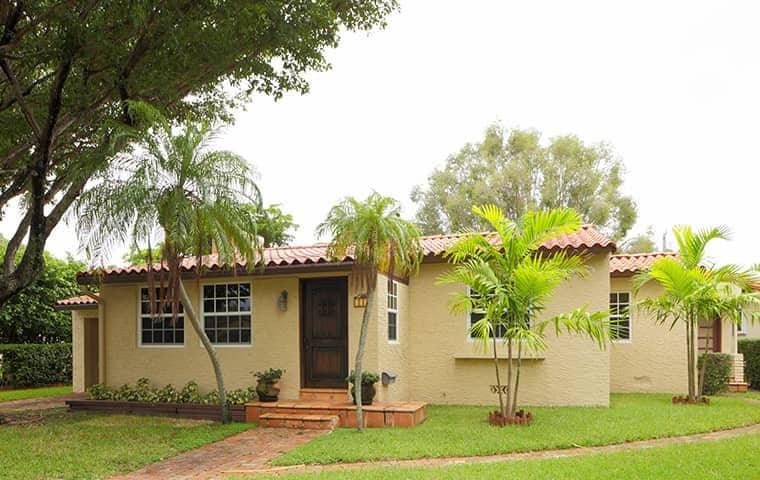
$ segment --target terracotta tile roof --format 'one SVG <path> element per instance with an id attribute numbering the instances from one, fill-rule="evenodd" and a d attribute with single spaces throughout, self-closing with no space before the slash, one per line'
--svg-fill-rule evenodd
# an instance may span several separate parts
<path id="1" fill-rule="evenodd" d="M 336 261 L 327 257 L 327 243 L 319 243 L 314 245 L 302 246 L 270 247 L 263 250 L 263 265 L 268 268 L 276 267 L 299 266 L 352 262 L 353 258 L 350 254 Z M 614 250 L 615 246 L 614 242 L 600 233 L 592 225 L 584 225 L 581 230 L 573 234 L 561 236 L 546 242 L 541 247 L 546 250 L 571 249 L 593 249 L 600 248 Z M 429 257 L 440 256 L 445 250 L 454 244 L 461 235 L 457 234 L 425 236 L 421 239 L 424 256 Z M 112 277 L 117 276 L 137 275 L 147 273 L 148 265 L 134 265 L 126 267 L 105 269 L 99 273 L 91 272 L 82 272 L 77 276 L 82 279 L 100 275 Z M 228 268 L 220 264 L 217 254 L 203 256 L 202 265 L 209 271 L 216 271 Z M 196 263 L 196 258 L 185 258 L 182 264 L 182 271 L 191 271 L 195 269 Z M 166 264 L 152 266 L 154 271 L 167 270 Z M 235 263 L 234 268 L 246 268 L 246 262 L 242 260 Z"/>
<path id="2" fill-rule="evenodd" d="M 59 309 L 68 309 L 74 307 L 88 307 L 97 306 L 97 301 L 91 297 L 87 295 L 80 295 L 58 300 L 55 303 L 55 307 Z"/>
<path id="3" fill-rule="evenodd" d="M 626 254 L 615 254 L 610 257 L 610 273 L 614 275 L 626 275 L 633 274 L 646 269 L 650 268 L 655 261 L 661 258 L 668 257 L 676 258 L 678 254 L 674 252 L 652 252 L 650 253 Z"/>

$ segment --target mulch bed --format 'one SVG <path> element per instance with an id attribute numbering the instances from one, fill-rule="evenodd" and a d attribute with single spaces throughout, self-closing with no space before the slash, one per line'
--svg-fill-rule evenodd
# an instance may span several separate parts
<path id="1" fill-rule="evenodd" d="M 688 396 L 675 396 L 671 399 L 673 404 L 700 404 L 709 405 L 710 401 L 709 397 L 704 396 L 698 397 L 693 400 L 689 400 Z"/>
<path id="2" fill-rule="evenodd" d="M 220 421 L 221 417 L 221 407 L 217 405 L 166 403 L 159 403 L 101 400 L 70 400 L 66 402 L 71 411 L 87 411 L 143 415 L 164 416 L 193 419 Z M 233 421 L 245 422 L 245 410 L 243 405 L 230 405 L 230 413 Z"/>

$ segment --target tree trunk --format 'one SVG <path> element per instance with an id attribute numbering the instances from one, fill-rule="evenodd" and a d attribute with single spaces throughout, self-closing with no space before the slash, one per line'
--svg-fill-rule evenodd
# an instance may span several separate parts
<path id="1" fill-rule="evenodd" d="M 496 376 L 498 399 L 499 397 L 500 412 L 503 417 L 505 414 L 505 409 L 503 395 L 501 387 L 500 374 L 498 362 L 498 356 L 497 345 L 495 335 L 492 342 L 493 346 L 493 352 L 494 364 Z"/>
<path id="2" fill-rule="evenodd" d="M 363 314 L 358 347 L 356 353 L 354 371 L 355 375 L 354 380 L 354 396 L 356 404 L 357 431 L 363 431 L 362 387 L 363 359 L 369 325 L 369 320 L 371 311 L 373 304 L 374 289 L 369 289 L 367 293 L 367 304 Z"/>
<path id="3" fill-rule="evenodd" d="M 230 423 L 229 407 L 226 400 L 226 393 L 223 376 L 217 352 L 205 333 L 205 331 L 200 323 L 186 290 L 182 280 L 180 277 L 178 284 L 180 299 L 184 309 L 184 314 L 189 320 L 207 352 L 213 367 L 214 373 L 216 378 L 217 388 L 222 409 L 222 423 Z"/>
<path id="4" fill-rule="evenodd" d="M 518 393 L 520 378 L 521 371 L 522 351 L 522 342 L 518 343 L 517 365 L 516 376 L 513 395 L 511 416 L 516 416 L 517 407 Z"/>
<path id="5" fill-rule="evenodd" d="M 688 343 L 687 350 L 687 365 L 689 370 L 688 375 L 688 401 L 696 401 L 695 374 L 695 370 L 694 353 L 695 349 L 694 340 L 694 320 L 690 318 L 687 324 L 687 339 Z"/>
<path id="6" fill-rule="evenodd" d="M 505 415 L 509 415 L 512 409 L 511 404 L 511 395 L 513 363 L 513 358 L 512 341 L 510 337 L 507 341 L 507 383 L 506 392 L 507 396 L 506 405 L 506 412 L 504 412 Z"/>

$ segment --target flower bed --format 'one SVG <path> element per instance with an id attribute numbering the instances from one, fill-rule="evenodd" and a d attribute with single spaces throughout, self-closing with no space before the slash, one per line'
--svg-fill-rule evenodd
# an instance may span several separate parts
<path id="1" fill-rule="evenodd" d="M 133 401 L 101 400 L 70 400 L 66 402 L 71 411 L 82 411 L 159 416 L 165 416 L 181 418 L 209 420 L 217 421 L 221 420 L 221 406 L 210 404 L 184 403 L 160 403 Z M 230 413 L 232 421 L 245 422 L 245 405 L 229 405 Z"/>

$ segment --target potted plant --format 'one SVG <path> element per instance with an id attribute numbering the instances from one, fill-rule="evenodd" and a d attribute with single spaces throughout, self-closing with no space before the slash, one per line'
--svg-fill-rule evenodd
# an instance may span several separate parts
<path id="1" fill-rule="evenodd" d="M 379 376 L 377 373 L 367 372 L 363 372 L 361 382 L 361 391 L 362 405 L 371 405 L 376 393 L 375 385 L 379 380 Z M 351 394 L 355 404 L 355 373 L 353 370 L 346 379 L 352 386 L 351 389 Z"/>
<path id="2" fill-rule="evenodd" d="M 256 392 L 261 402 L 273 402 L 277 401 L 280 390 L 280 380 L 285 371 L 284 369 L 277 369 L 269 368 L 268 370 L 255 372 L 254 375 L 257 379 Z"/>

